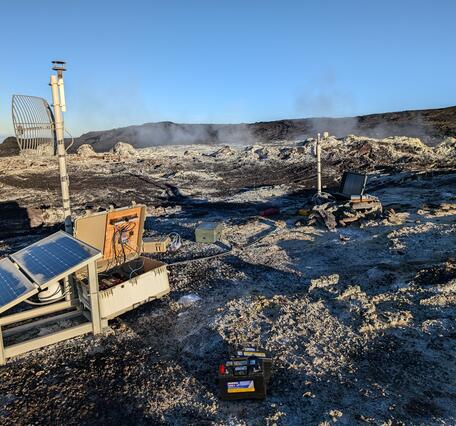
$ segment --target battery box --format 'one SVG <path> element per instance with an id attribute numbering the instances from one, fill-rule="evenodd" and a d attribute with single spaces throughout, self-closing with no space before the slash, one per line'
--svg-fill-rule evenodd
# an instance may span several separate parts
<path id="1" fill-rule="evenodd" d="M 232 354 L 233 357 L 255 357 L 261 359 L 263 362 L 263 367 L 268 383 L 271 376 L 273 362 L 270 353 L 264 349 L 258 347 L 251 344 L 241 344 Z"/>
<path id="2" fill-rule="evenodd" d="M 199 243 L 203 243 L 212 244 L 220 240 L 222 235 L 223 227 L 221 223 L 210 222 L 206 222 L 199 225 L 195 230 L 195 241 Z"/>
<path id="3" fill-rule="evenodd" d="M 142 253 L 162 253 L 166 252 L 171 241 L 171 240 L 168 236 L 159 239 L 157 238 L 153 238 L 148 237 L 143 239 Z"/>
<path id="4" fill-rule="evenodd" d="M 235 351 L 229 359 L 219 365 L 218 378 L 220 397 L 224 400 L 257 399 L 265 399 L 267 392 L 267 387 L 271 377 L 272 363 L 272 359 L 266 351 L 252 346 L 243 346 Z"/>

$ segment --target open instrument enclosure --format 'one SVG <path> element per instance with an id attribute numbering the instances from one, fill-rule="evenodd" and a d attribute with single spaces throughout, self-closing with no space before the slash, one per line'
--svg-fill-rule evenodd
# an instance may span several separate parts
<path id="1" fill-rule="evenodd" d="M 170 290 L 166 265 L 161 262 L 140 255 L 143 243 L 142 238 L 146 210 L 144 205 L 134 205 L 134 206 L 97 213 L 77 219 L 75 223 L 75 237 L 100 250 L 103 256 L 97 263 L 98 277 L 100 284 L 107 278 L 114 276 L 120 277 L 117 284 L 99 290 L 99 304 L 101 319 L 106 320 L 111 319 L 140 305 L 168 294 Z M 76 281 L 79 298 L 83 305 L 90 309 L 89 287 L 86 278 L 85 271 L 80 272 Z M 140 272 L 136 274 L 137 267 L 140 266 Z M 119 229 L 127 230 L 121 233 Z"/>

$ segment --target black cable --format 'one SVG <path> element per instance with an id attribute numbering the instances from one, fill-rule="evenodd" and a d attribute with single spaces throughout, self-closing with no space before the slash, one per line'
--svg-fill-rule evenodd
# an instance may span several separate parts
<path id="1" fill-rule="evenodd" d="M 207 260 L 223 256 L 232 252 L 233 248 L 231 245 L 226 251 L 212 255 L 196 258 L 180 261 L 175 262 L 168 264 L 165 265 L 167 266 L 172 266 L 189 263 L 203 260 Z"/>
<path id="2" fill-rule="evenodd" d="M 43 299 L 49 299 L 56 295 L 60 290 L 61 292 L 60 282 L 54 293 L 49 296 L 42 296 Z M 39 294 L 38 295 L 39 297 Z"/>
<path id="3" fill-rule="evenodd" d="M 168 264 L 165 266 L 172 266 L 184 264 L 204 260 L 208 260 L 226 255 L 232 252 L 234 246 L 230 246 L 228 250 L 224 252 L 219 253 L 212 255 L 196 258 L 180 261 Z M 275 227 L 269 232 L 261 236 L 255 240 L 241 247 L 239 247 L 242 251 L 257 243 L 261 241 L 266 237 L 271 235 L 279 229 L 276 225 Z"/>
<path id="4" fill-rule="evenodd" d="M 142 260 L 142 263 L 140 267 L 136 269 L 132 269 L 129 263 L 130 273 L 130 279 L 132 278 L 132 274 L 135 272 L 140 271 L 144 266 L 144 260 Z M 131 250 L 139 255 L 140 255 L 140 248 L 135 249 L 127 244 L 125 245 Z"/>
<path id="5" fill-rule="evenodd" d="M 121 233 L 120 236 L 120 241 L 119 241 L 120 243 L 123 255 L 123 263 L 126 263 L 126 256 L 124 244 L 126 243 L 123 242 L 122 235 L 124 233 Z"/>

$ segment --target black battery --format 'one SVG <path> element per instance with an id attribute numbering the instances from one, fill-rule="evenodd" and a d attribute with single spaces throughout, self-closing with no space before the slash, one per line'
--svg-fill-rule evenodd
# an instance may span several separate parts
<path id="1" fill-rule="evenodd" d="M 227 400 L 252 399 L 265 399 L 267 392 L 267 386 L 271 376 L 272 360 L 269 355 L 264 351 L 251 346 L 247 346 L 236 349 L 231 357 L 226 361 L 220 364 L 218 374 L 218 380 L 220 395 L 222 399 Z"/>
<path id="2" fill-rule="evenodd" d="M 231 357 L 239 357 L 243 358 L 250 357 L 255 357 L 261 359 L 263 362 L 263 368 L 265 372 L 265 376 L 268 383 L 271 377 L 272 363 L 273 365 L 271 354 L 263 348 L 253 345 L 249 343 L 245 343 L 238 346 L 232 353 Z"/>

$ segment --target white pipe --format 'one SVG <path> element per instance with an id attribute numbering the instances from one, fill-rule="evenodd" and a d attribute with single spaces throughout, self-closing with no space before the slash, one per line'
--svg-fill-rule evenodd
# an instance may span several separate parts
<path id="1" fill-rule="evenodd" d="M 63 77 L 60 77 L 59 75 L 58 79 L 59 95 L 61 111 L 64 112 L 66 112 L 66 104 L 65 99 L 64 86 Z"/>
<path id="2" fill-rule="evenodd" d="M 322 192 L 321 168 L 321 142 L 320 133 L 318 133 L 317 138 L 316 146 L 317 166 L 317 192 L 318 196 L 321 196 Z"/>
<path id="3" fill-rule="evenodd" d="M 69 187 L 69 181 L 66 163 L 66 151 L 64 145 L 64 125 L 60 102 L 59 95 L 59 87 L 58 80 L 56 75 L 51 75 L 50 82 L 52 93 L 54 112 L 55 126 L 55 130 L 57 145 L 57 152 L 59 164 L 62 197 L 64 213 L 65 231 L 71 235 L 72 231 L 71 210 L 70 206 Z"/>

